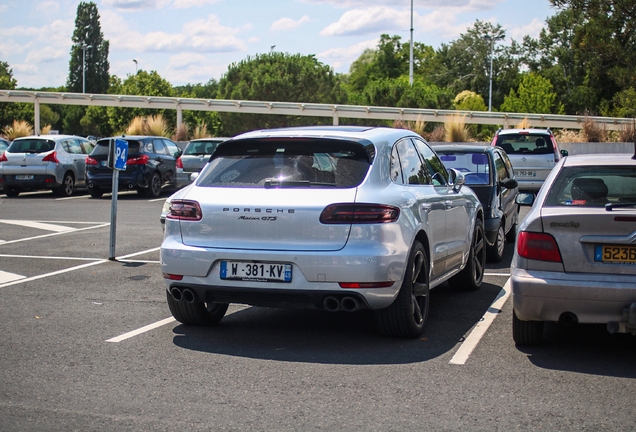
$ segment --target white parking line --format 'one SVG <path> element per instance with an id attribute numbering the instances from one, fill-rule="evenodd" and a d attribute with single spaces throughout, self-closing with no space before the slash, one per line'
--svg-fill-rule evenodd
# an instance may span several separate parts
<path id="1" fill-rule="evenodd" d="M 63 232 L 74 231 L 75 228 L 54 224 L 35 221 L 21 220 L 0 220 L 0 223 L 2 223 L 20 226 L 39 229 L 49 231 L 59 232 Z"/>
<path id="2" fill-rule="evenodd" d="M 119 342 L 149 331 L 162 326 L 176 321 L 173 317 L 170 317 L 148 325 L 113 338 L 106 340 L 106 342 Z"/>
<path id="3" fill-rule="evenodd" d="M 38 239 L 65 234 L 72 231 L 61 231 L 63 232 L 58 232 L 31 237 L 18 239 L 17 240 L 3 241 L 2 244 L 9 244 Z M 102 224 L 90 227 L 73 229 L 72 232 L 77 232 L 87 230 L 100 228 L 104 227 L 108 227 L 111 223 L 102 223 Z"/>
<path id="4" fill-rule="evenodd" d="M 26 276 L 7 272 L 0 270 L 0 284 L 26 278 Z"/>
<path id="5" fill-rule="evenodd" d="M 72 257 L 48 256 L 33 256 L 27 255 L 5 254 L 0 254 L 0 257 L 13 258 L 19 258 L 38 259 L 61 260 L 89 261 L 101 260 L 101 258 L 94 258 Z"/>
<path id="6" fill-rule="evenodd" d="M 501 309 L 510 295 L 510 278 L 508 280 L 494 301 L 481 319 L 466 338 L 458 350 L 452 358 L 449 363 L 461 365 L 465 364 L 471 354 L 494 320 L 501 311 Z"/>

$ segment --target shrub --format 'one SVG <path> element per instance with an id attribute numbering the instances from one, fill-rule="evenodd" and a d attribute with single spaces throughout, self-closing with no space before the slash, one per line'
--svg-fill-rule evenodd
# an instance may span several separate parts
<path id="1" fill-rule="evenodd" d="M 168 125 L 162 115 L 157 115 L 155 116 L 150 116 L 146 118 L 146 134 L 151 135 L 165 137 L 167 138 L 171 135 L 169 131 Z"/>
<path id="2" fill-rule="evenodd" d="M 17 138 L 26 136 L 33 135 L 33 129 L 30 124 L 23 120 L 14 120 L 12 125 L 5 126 L 3 129 L 4 134 L 8 140 L 12 141 Z"/>
<path id="3" fill-rule="evenodd" d="M 587 142 L 602 142 L 606 141 L 606 130 L 593 120 L 586 118 L 583 124 L 582 130 Z"/>
<path id="4" fill-rule="evenodd" d="M 194 139 L 205 138 L 210 136 L 209 132 L 208 132 L 206 123 L 202 122 L 195 127 L 193 132 L 192 135 L 192 139 Z"/>
<path id="5" fill-rule="evenodd" d="M 465 124 L 465 116 L 459 115 L 453 115 L 452 118 L 444 123 L 445 132 L 444 137 L 444 142 L 468 142 L 470 137 L 468 130 Z"/>
<path id="6" fill-rule="evenodd" d="M 175 132 L 172 137 L 173 142 L 174 141 L 187 141 L 188 139 L 188 127 L 187 123 L 181 123 L 177 128 Z"/>

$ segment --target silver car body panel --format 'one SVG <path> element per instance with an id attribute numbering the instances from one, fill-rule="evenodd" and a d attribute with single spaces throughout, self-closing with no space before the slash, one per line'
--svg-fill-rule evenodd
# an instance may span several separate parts
<path id="1" fill-rule="evenodd" d="M 557 321 L 564 312 L 574 313 L 580 323 L 605 323 L 622 320 L 624 309 L 636 301 L 636 264 L 599 262 L 595 257 L 595 246 L 606 244 L 636 246 L 636 207 L 617 207 L 610 211 L 603 206 L 545 206 L 546 200 L 553 184 L 564 167 L 590 167 L 589 172 L 604 166 L 622 166 L 635 167 L 636 163 L 630 154 L 569 156 L 561 160 L 547 178 L 530 211 L 519 226 L 519 232 L 524 231 L 550 234 L 556 241 L 562 259 L 561 263 L 522 258 L 516 249 L 511 266 L 511 279 L 513 306 L 517 317 L 524 321 Z"/>
<path id="2" fill-rule="evenodd" d="M 451 186 L 405 185 L 392 182 L 389 173 L 391 152 L 394 142 L 413 135 L 410 131 L 379 128 L 362 132 L 310 129 L 298 130 L 302 137 L 335 137 L 355 142 L 362 139 L 374 144 L 375 157 L 363 182 L 356 188 L 272 188 L 231 188 L 203 187 L 198 184 L 204 172 L 192 186 L 176 193 L 169 200 L 181 199 L 194 200 L 200 203 L 203 216 L 201 222 L 165 219 L 165 235 L 161 250 L 162 273 L 184 275 L 179 284 L 192 286 L 259 288 L 267 290 L 298 290 L 352 292 L 361 294 L 370 309 L 384 308 L 392 303 L 402 283 L 411 247 L 416 237 L 425 235 L 428 241 L 431 274 L 430 287 L 438 286 L 466 265 L 476 217 L 481 206 L 475 194 L 467 187 L 457 191 Z M 341 202 L 378 203 L 399 207 L 401 211 L 397 222 L 373 224 L 342 224 L 326 225 L 319 222 L 320 214 L 327 205 Z M 292 264 L 292 279 L 291 283 L 224 280 L 220 277 L 220 262 L 232 260 Z M 395 281 L 390 288 L 342 289 L 338 282 L 380 282 Z M 294 130 L 250 132 L 235 139 L 269 136 L 294 136 Z M 175 281 L 166 280 L 168 289 Z"/>
<path id="3" fill-rule="evenodd" d="M 191 174 L 200 172 L 207 163 L 217 145 L 230 138 L 204 138 L 190 141 L 179 158 L 183 168 L 177 167 L 176 172 L 176 188 L 182 188 L 192 183 Z"/>

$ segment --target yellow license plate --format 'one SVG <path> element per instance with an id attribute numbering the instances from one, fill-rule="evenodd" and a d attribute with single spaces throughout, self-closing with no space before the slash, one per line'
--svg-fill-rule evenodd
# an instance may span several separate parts
<path id="1" fill-rule="evenodd" d="M 595 245 L 595 261 L 599 262 L 622 263 L 636 263 L 636 246 L 600 245 Z"/>

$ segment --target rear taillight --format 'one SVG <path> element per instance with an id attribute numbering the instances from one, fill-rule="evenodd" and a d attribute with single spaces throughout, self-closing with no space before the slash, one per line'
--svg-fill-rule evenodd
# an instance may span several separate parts
<path id="1" fill-rule="evenodd" d="M 517 244 L 517 251 L 520 257 L 528 259 L 553 262 L 563 262 L 556 242 L 553 236 L 549 234 L 523 231 L 518 233 Z"/>
<path id="2" fill-rule="evenodd" d="M 88 165 L 98 165 L 98 161 L 90 156 L 86 158 L 85 164 Z"/>
<path id="3" fill-rule="evenodd" d="M 135 158 L 129 158 L 126 163 L 128 165 L 144 165 L 148 163 L 149 159 L 150 159 L 148 155 L 142 155 Z"/>
<path id="4" fill-rule="evenodd" d="M 170 204 L 168 212 L 166 216 L 167 219 L 185 220 L 192 221 L 198 221 L 202 219 L 202 212 L 199 203 L 195 201 L 185 200 L 173 200 Z"/>
<path id="5" fill-rule="evenodd" d="M 183 169 L 183 164 L 180 156 L 176 161 L 176 168 L 180 168 Z"/>
<path id="6" fill-rule="evenodd" d="M 59 163 L 59 161 L 56 156 L 56 152 L 54 151 L 43 158 L 42 161 L 45 162 Z"/>
<path id="7" fill-rule="evenodd" d="M 387 223 L 394 222 L 398 220 L 400 212 L 399 208 L 393 206 L 378 204 L 339 203 L 327 206 L 322 212 L 319 221 L 324 224 L 364 224 Z"/>
<path id="8" fill-rule="evenodd" d="M 3 162 L 7 162 L 8 160 L 4 152 L 1 154 L 0 155 L 0 163 Z"/>

